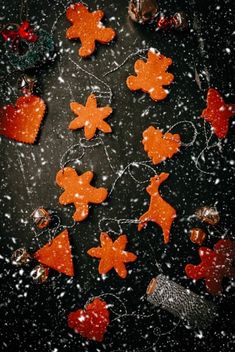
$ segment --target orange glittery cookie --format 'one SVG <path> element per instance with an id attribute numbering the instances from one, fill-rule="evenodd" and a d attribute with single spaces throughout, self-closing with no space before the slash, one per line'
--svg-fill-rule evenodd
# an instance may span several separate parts
<path id="1" fill-rule="evenodd" d="M 67 19 L 73 24 L 66 32 L 66 37 L 69 39 L 75 39 L 79 38 L 82 46 L 79 50 L 79 55 L 82 57 L 87 57 L 91 55 L 95 50 L 95 41 L 105 44 L 111 41 L 116 35 L 115 31 L 111 28 L 105 28 L 103 24 L 99 21 L 104 17 L 104 11 L 98 10 L 90 13 L 85 5 L 81 3 L 76 3 L 78 4 L 73 4 L 67 9 L 66 13 Z"/>
<path id="2" fill-rule="evenodd" d="M 70 244 L 67 230 L 65 230 L 57 236 L 49 243 L 40 249 L 34 254 L 34 258 L 43 264 L 57 271 L 65 274 L 69 276 L 74 276 L 74 271 L 71 252 Z"/>
<path id="3" fill-rule="evenodd" d="M 149 221 L 155 222 L 157 224 L 162 228 L 164 239 L 164 243 L 167 244 L 170 239 L 170 232 L 171 226 L 173 221 L 176 216 L 176 212 L 174 208 L 163 199 L 159 193 L 158 189 L 162 182 L 163 182 L 169 177 L 169 173 L 161 173 L 158 177 L 158 174 L 150 179 L 150 185 L 146 189 L 151 196 L 150 203 L 148 211 L 139 218 L 140 222 L 138 226 L 138 231 L 142 230 L 142 228 L 146 226 Z"/>
<path id="4" fill-rule="evenodd" d="M 76 210 L 72 218 L 76 221 L 82 221 L 88 216 L 89 210 L 89 203 L 99 204 L 103 202 L 106 198 L 108 194 L 107 189 L 103 188 L 96 188 L 90 185 L 90 183 L 93 177 L 93 172 L 88 171 L 79 176 L 76 171 L 76 170 L 70 167 L 66 167 L 58 172 L 56 176 L 56 182 L 59 186 L 65 190 L 59 198 L 59 204 L 65 205 L 73 203 L 76 209 Z"/>
<path id="5" fill-rule="evenodd" d="M 44 101 L 40 97 L 34 96 L 24 96 L 17 99 L 15 106 L 11 105 L 7 105 L 0 109 L 0 134 L 20 142 L 32 144 L 35 142 L 46 108 Z"/>
<path id="6" fill-rule="evenodd" d="M 112 130 L 109 124 L 104 121 L 112 112 L 112 108 L 108 106 L 104 107 L 97 107 L 97 101 L 95 96 L 92 93 L 88 98 L 85 106 L 82 105 L 76 102 L 71 102 L 70 105 L 71 110 L 78 116 L 69 124 L 69 129 L 74 130 L 84 127 L 84 131 L 86 139 L 90 139 L 93 138 L 96 132 L 96 129 L 98 129 L 105 133 L 109 133 L 113 131 Z"/>
<path id="7" fill-rule="evenodd" d="M 151 126 L 143 132 L 143 138 L 142 142 L 144 146 L 144 149 L 155 165 L 163 161 L 167 158 L 171 158 L 174 154 L 178 152 L 181 144 L 180 139 L 180 134 L 175 134 L 167 133 L 163 134 L 160 129 Z"/>
<path id="8" fill-rule="evenodd" d="M 150 97 L 155 101 L 162 100 L 167 97 L 168 92 L 162 86 L 168 85 L 172 82 L 174 78 L 173 74 L 166 72 L 168 66 L 172 64 L 172 60 L 159 53 L 156 53 L 154 50 L 150 49 L 147 55 L 148 57 L 146 62 L 141 59 L 139 59 L 135 62 L 134 69 L 137 75 L 138 76 L 129 76 L 126 81 L 128 88 L 132 91 L 141 90 L 146 93 L 149 93 Z"/>
<path id="9" fill-rule="evenodd" d="M 91 256 L 97 258 L 101 258 L 98 270 L 100 274 L 105 274 L 114 268 L 117 274 L 122 278 L 126 278 L 127 274 L 127 269 L 126 271 L 125 263 L 132 262 L 136 260 L 137 256 L 130 252 L 126 252 L 125 249 L 127 242 L 127 236 L 123 234 L 118 237 L 114 242 L 112 240 L 107 233 L 102 232 L 100 236 L 101 247 L 96 247 L 89 249 L 87 253 Z"/>

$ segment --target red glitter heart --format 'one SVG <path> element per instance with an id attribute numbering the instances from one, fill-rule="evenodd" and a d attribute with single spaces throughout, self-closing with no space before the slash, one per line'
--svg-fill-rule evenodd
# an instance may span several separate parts
<path id="1" fill-rule="evenodd" d="M 87 305 L 84 310 L 80 309 L 74 312 L 71 312 L 68 316 L 68 326 L 74 329 L 75 332 L 88 339 L 93 340 L 100 342 L 103 340 L 105 332 L 107 331 L 107 327 L 109 324 L 109 313 L 106 302 L 96 297 L 92 302 Z"/>
<path id="2" fill-rule="evenodd" d="M 17 99 L 15 106 L 11 105 L 7 105 L 0 109 L 0 134 L 20 142 L 32 144 L 35 142 L 42 120 L 45 112 L 46 106 L 44 102 L 40 97 L 34 96 L 24 96 Z"/>

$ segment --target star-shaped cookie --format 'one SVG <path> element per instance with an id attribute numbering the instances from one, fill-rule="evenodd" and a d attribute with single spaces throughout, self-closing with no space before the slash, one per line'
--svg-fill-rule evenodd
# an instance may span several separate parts
<path id="1" fill-rule="evenodd" d="M 89 140 L 93 138 L 95 134 L 97 129 L 98 129 L 105 133 L 109 133 L 113 131 L 108 123 L 104 121 L 112 112 L 112 108 L 108 106 L 104 107 L 97 107 L 97 100 L 95 95 L 91 94 L 88 98 L 85 106 L 76 102 L 71 102 L 70 105 L 71 110 L 78 116 L 69 124 L 69 129 L 74 130 L 79 129 L 84 127 L 84 131 L 85 137 Z"/>
<path id="2" fill-rule="evenodd" d="M 122 278 L 126 278 L 127 274 L 127 269 L 126 271 L 125 263 L 132 262 L 136 260 L 137 256 L 130 252 L 124 250 L 126 246 L 127 242 L 127 236 L 123 234 L 118 237 L 114 242 L 112 240 L 107 233 L 102 232 L 100 237 L 101 247 L 92 248 L 88 250 L 88 254 L 93 257 L 100 258 L 100 261 L 98 270 L 100 274 L 105 274 L 114 268 L 117 274 Z"/>

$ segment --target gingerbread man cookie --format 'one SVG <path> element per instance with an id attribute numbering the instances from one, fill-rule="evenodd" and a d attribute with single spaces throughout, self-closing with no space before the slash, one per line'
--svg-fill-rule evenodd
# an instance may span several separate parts
<path id="1" fill-rule="evenodd" d="M 230 240 L 219 240 L 214 246 L 214 250 L 206 247 L 200 247 L 199 251 L 199 255 L 201 259 L 201 263 L 197 265 L 188 264 L 185 268 L 185 271 L 188 277 L 194 280 L 205 279 L 205 284 L 206 288 L 211 294 L 215 295 L 219 294 L 222 290 L 222 281 L 224 277 L 233 278 L 235 277 L 235 268 L 233 264 L 235 260 L 235 243 Z"/>
<path id="2" fill-rule="evenodd" d="M 140 59 L 135 62 L 134 68 L 137 76 L 129 76 L 126 81 L 128 88 L 132 91 L 141 90 L 146 93 L 149 93 L 150 97 L 155 101 L 161 100 L 165 99 L 168 94 L 167 90 L 164 89 L 163 86 L 168 85 L 172 82 L 174 78 L 173 74 L 166 72 L 168 66 L 172 64 L 172 60 L 159 53 L 156 53 L 154 50 L 150 49 L 147 55 L 147 63 Z"/>
<path id="3" fill-rule="evenodd" d="M 90 183 L 93 177 L 93 172 L 88 171 L 83 174 L 79 176 L 75 170 L 70 167 L 66 167 L 58 172 L 56 176 L 56 182 L 59 186 L 65 190 L 59 198 L 59 204 L 65 205 L 73 203 L 75 206 L 76 210 L 72 218 L 76 221 L 82 221 L 88 216 L 89 210 L 89 203 L 99 204 L 103 202 L 106 198 L 108 194 L 107 189 L 103 188 L 96 188 L 90 185 Z"/>
<path id="4" fill-rule="evenodd" d="M 79 55 L 84 58 L 92 55 L 95 50 L 95 40 L 102 44 L 109 43 L 116 35 L 115 31 L 111 28 L 105 28 L 103 24 L 99 21 L 104 17 L 104 11 L 98 10 L 93 12 L 89 12 L 85 5 L 81 3 L 76 3 L 78 4 L 73 4 L 67 9 L 66 14 L 67 18 L 73 25 L 67 30 L 66 35 L 67 39 L 80 39 L 82 47 L 79 50 Z"/>

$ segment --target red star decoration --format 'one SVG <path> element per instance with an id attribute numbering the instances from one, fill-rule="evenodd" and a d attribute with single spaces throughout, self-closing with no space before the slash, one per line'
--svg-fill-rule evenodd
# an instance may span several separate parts
<path id="1" fill-rule="evenodd" d="M 226 104 L 220 94 L 216 89 L 209 88 L 207 95 L 207 108 L 203 110 L 202 115 L 201 115 L 207 122 L 211 123 L 214 132 L 218 138 L 225 138 L 228 132 L 229 124 L 229 120 L 235 113 L 235 104 Z"/>

